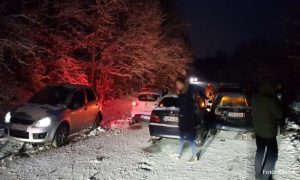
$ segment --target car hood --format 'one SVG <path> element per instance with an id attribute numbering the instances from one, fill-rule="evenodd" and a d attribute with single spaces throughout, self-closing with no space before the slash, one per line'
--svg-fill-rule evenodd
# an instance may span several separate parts
<path id="1" fill-rule="evenodd" d="M 56 116 L 62 112 L 65 108 L 64 106 L 59 106 L 45 105 L 33 104 L 29 103 L 19 107 L 12 112 L 12 116 L 18 118 L 26 119 L 31 120 L 38 120 L 45 117 L 52 116 Z"/>

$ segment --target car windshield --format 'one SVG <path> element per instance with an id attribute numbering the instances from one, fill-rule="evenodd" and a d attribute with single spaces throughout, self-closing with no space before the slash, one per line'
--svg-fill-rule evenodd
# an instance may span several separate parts
<path id="1" fill-rule="evenodd" d="M 159 95 L 157 94 L 141 94 L 138 96 L 138 100 L 141 101 L 156 101 L 159 97 Z"/>
<path id="2" fill-rule="evenodd" d="M 61 86 L 48 86 L 42 89 L 34 95 L 32 97 L 28 102 L 30 103 L 37 104 L 44 104 L 57 105 L 61 104 L 62 105 L 66 105 L 67 98 L 70 92 L 71 94 L 72 90 L 72 89 L 67 87 Z"/>
<path id="3" fill-rule="evenodd" d="M 247 100 L 245 96 L 223 96 L 220 101 L 219 106 L 226 107 L 228 107 L 243 106 L 247 107 L 248 105 L 248 104 Z"/>
<path id="4" fill-rule="evenodd" d="M 178 107 L 178 98 L 174 97 L 165 97 L 165 99 L 164 97 L 160 103 L 159 102 L 159 107 Z"/>

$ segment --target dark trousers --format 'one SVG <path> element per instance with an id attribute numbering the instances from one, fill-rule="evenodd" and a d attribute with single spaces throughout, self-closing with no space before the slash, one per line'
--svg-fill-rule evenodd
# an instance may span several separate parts
<path id="1" fill-rule="evenodd" d="M 259 136 L 256 135 L 256 142 L 257 148 L 255 160 L 255 172 L 257 177 L 259 177 L 264 180 L 268 180 L 272 179 L 272 175 L 274 172 L 274 167 L 278 158 L 278 149 L 276 137 L 274 138 L 263 138 Z"/>

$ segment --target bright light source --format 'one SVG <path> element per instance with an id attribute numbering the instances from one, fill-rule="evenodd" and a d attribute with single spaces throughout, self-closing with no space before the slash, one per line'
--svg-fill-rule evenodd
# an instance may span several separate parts
<path id="1" fill-rule="evenodd" d="M 137 106 L 137 102 L 133 101 L 135 102 L 132 102 L 133 107 L 134 106 Z"/>
<path id="2" fill-rule="evenodd" d="M 11 113 L 9 111 L 5 116 L 5 123 L 10 123 L 11 117 Z"/>
<path id="3" fill-rule="evenodd" d="M 51 118 L 49 117 L 45 117 L 47 118 L 44 118 L 38 121 L 35 126 L 38 127 L 48 127 L 51 123 Z"/>
<path id="4" fill-rule="evenodd" d="M 201 104 L 201 108 L 204 108 L 205 107 L 205 103 L 203 101 Z"/>
<path id="5" fill-rule="evenodd" d="M 198 82 L 198 78 L 194 77 L 190 77 L 189 82 L 192 83 Z"/>

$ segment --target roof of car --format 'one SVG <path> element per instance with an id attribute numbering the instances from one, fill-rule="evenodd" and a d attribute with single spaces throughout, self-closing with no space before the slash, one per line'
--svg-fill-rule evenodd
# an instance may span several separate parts
<path id="1" fill-rule="evenodd" d="M 164 96 L 165 97 L 163 98 L 168 97 L 178 98 L 178 95 L 176 94 L 168 94 Z"/>
<path id="2" fill-rule="evenodd" d="M 219 83 L 219 87 L 225 87 L 228 88 L 226 87 L 236 88 L 240 88 L 241 87 L 239 83 Z"/>
<path id="3" fill-rule="evenodd" d="M 217 94 L 220 96 L 246 96 L 245 93 L 240 92 L 242 93 L 236 92 L 221 92 Z"/>
<path id="4" fill-rule="evenodd" d="M 159 91 L 154 91 L 156 90 L 151 91 L 147 90 L 149 91 L 142 91 L 138 94 L 156 94 L 160 95 L 162 93 Z"/>

